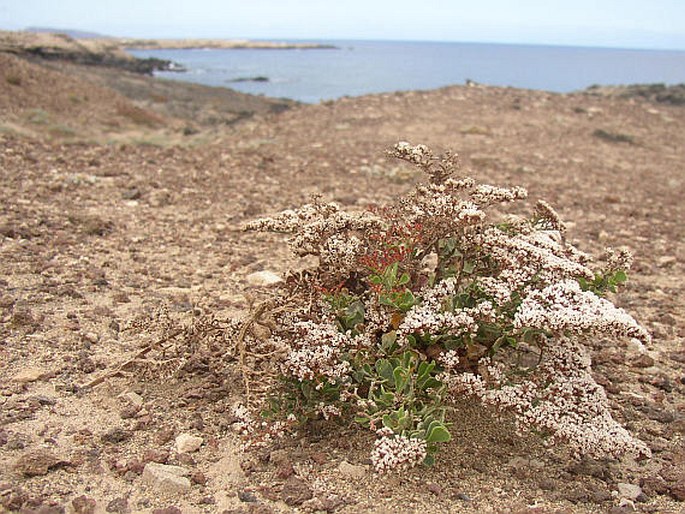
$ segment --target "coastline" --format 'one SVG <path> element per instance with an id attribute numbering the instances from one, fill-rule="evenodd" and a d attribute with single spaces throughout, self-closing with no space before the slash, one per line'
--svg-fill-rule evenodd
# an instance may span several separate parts
<path id="1" fill-rule="evenodd" d="M 0 31 L 0 51 L 24 57 L 71 62 L 78 64 L 113 67 L 144 74 L 151 74 L 156 71 L 169 71 L 180 72 L 185 71 L 183 67 L 169 60 L 153 58 L 140 59 L 130 54 L 127 50 L 197 49 L 207 48 L 216 49 L 251 49 L 278 50 L 299 49 L 304 50 L 327 49 L 335 49 L 336 46 L 312 43 L 296 43 L 242 40 L 192 39 L 143 39 L 108 37 L 77 39 L 65 34 L 44 32 Z"/>

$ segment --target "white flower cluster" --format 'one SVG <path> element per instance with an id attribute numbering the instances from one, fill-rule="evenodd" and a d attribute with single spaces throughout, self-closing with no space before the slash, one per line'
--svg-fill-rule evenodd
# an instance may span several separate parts
<path id="1" fill-rule="evenodd" d="M 608 247 L 604 249 L 606 258 L 608 270 L 620 270 L 627 271 L 631 268 L 633 261 L 633 254 L 628 250 L 623 248 L 617 249 Z"/>
<path id="2" fill-rule="evenodd" d="M 417 438 L 410 438 L 399 434 L 397 435 L 384 435 L 375 441 L 374 448 L 371 455 L 371 460 L 374 467 L 378 473 L 382 473 L 401 468 L 410 468 L 422 462 L 426 456 L 427 452 L 427 446 L 425 441 Z"/>
<path id="3" fill-rule="evenodd" d="M 384 226 L 380 218 L 367 212 L 357 213 L 349 213 L 341 210 L 337 204 L 316 202 L 302 206 L 296 210 L 286 210 L 273 217 L 255 220 L 245 225 L 244 230 L 281 232 L 295 234 L 288 242 L 297 256 L 315 255 L 320 257 L 323 264 L 341 274 L 350 270 L 356 263 L 359 256 L 366 249 L 354 234 L 355 232 L 366 233 L 379 230 Z"/>
<path id="4" fill-rule="evenodd" d="M 535 215 L 537 218 L 538 227 L 547 230 L 553 230 L 558 232 L 563 235 L 566 230 L 566 226 L 556 211 L 544 200 L 538 200 L 535 209 Z"/>
<path id="5" fill-rule="evenodd" d="M 618 337 L 627 336 L 648 343 L 651 339 L 647 331 L 630 315 L 607 300 L 599 297 L 592 292 L 582 291 L 577 281 L 565 280 L 553 284 L 539 291 L 531 292 L 522 302 L 514 317 L 514 327 L 519 328 L 537 328 L 549 331 L 559 335 L 566 333 L 581 334 L 604 334 Z"/>
<path id="6" fill-rule="evenodd" d="M 245 449 L 269 446 L 274 440 L 284 438 L 288 433 L 292 433 L 291 427 L 297 423 L 294 415 L 289 416 L 285 421 L 277 421 L 269 423 L 263 420 L 259 421 L 255 419 L 251 411 L 245 405 L 238 403 L 233 408 L 233 414 L 237 420 L 233 424 L 233 428 L 245 441 Z"/>
<path id="7" fill-rule="evenodd" d="M 429 163 L 432 159 L 433 155 L 429 148 L 425 145 L 421 144 L 414 146 L 405 141 L 403 141 L 396 144 L 394 148 L 393 155 L 398 158 L 411 162 L 417 165 L 424 165 Z"/>
<path id="8" fill-rule="evenodd" d="M 350 344 L 349 338 L 338 330 L 335 324 L 326 322 L 316 323 L 312 321 L 300 321 L 292 325 L 289 340 L 292 348 L 283 364 L 288 373 L 301 381 L 306 380 L 312 380 L 317 377 L 324 377 L 332 381 L 338 380 L 346 376 L 350 370 L 349 362 L 343 360 L 341 356 Z"/>
<path id="9" fill-rule="evenodd" d="M 560 241 L 559 233 L 555 231 L 537 231 L 527 234 L 508 234 L 496 228 L 490 228 L 485 230 L 474 239 L 497 263 L 500 270 L 498 288 L 507 288 L 512 292 L 525 286 L 534 279 L 549 284 L 562 279 L 583 277 L 591 281 L 594 277 L 593 272 L 584 264 L 578 260 L 573 252 L 569 251 L 570 245 L 565 245 Z"/>
<path id="10" fill-rule="evenodd" d="M 444 373 L 440 377 L 450 388 L 453 394 L 474 395 L 486 404 L 516 415 L 517 426 L 523 431 L 534 428 L 550 436 L 548 443 L 553 444 L 557 441 L 565 441 L 577 457 L 585 455 L 593 457 L 619 456 L 626 453 L 649 455 L 649 449 L 640 441 L 634 438 L 612 418 L 605 392 L 592 378 L 589 357 L 584 349 L 575 338 L 560 337 L 550 346 L 545 360 L 528 379 L 517 383 L 507 379 L 502 363 L 491 363 L 488 358 L 480 360 L 485 372 L 479 375 L 471 373 L 456 374 Z"/>
<path id="11" fill-rule="evenodd" d="M 460 359 L 457 350 L 452 349 L 441 353 L 437 359 L 440 363 L 446 370 L 450 370 L 454 369 L 459 365 Z"/>
<path id="12" fill-rule="evenodd" d="M 507 188 L 503 188 L 486 184 L 481 184 L 476 186 L 471 193 L 471 199 L 477 206 L 485 206 L 500 203 L 512 202 L 521 199 L 525 199 L 527 196 L 527 190 L 521 187 Z"/>
<path id="13" fill-rule="evenodd" d="M 447 184 L 431 184 L 423 186 L 417 186 L 414 192 L 400 202 L 403 209 L 403 219 L 412 224 L 425 223 L 432 225 L 438 223 L 450 227 L 452 232 L 461 227 L 479 224 L 485 219 L 486 215 L 477 204 L 469 200 L 464 200 L 454 195 L 453 187 L 466 187 L 466 183 L 451 181 Z"/>

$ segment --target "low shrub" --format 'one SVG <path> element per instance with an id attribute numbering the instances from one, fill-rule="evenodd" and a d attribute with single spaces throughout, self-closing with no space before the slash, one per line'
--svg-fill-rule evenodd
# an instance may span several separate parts
<path id="1" fill-rule="evenodd" d="M 451 440 L 449 414 L 455 399 L 469 396 L 514 415 L 521 430 L 534 430 L 550 443 L 565 441 L 576 456 L 618 456 L 626 452 L 647 456 L 650 451 L 612 418 L 604 390 L 592 379 L 589 355 L 583 343 L 601 336 L 635 338 L 648 343 L 650 336 L 631 316 L 604 297 L 625 282 L 631 258 L 629 252 L 609 250 L 605 267 L 590 268 L 591 257 L 566 242 L 566 227 L 551 206 L 539 200 L 529 216 L 503 215 L 503 205 L 524 200 L 528 194 L 522 187 L 502 188 L 453 177 L 459 166 L 455 154 L 436 156 L 426 146 L 398 143 L 390 154 L 417 167 L 429 180 L 390 205 L 371 212 L 347 212 L 316 197 L 310 204 L 247 224 L 246 230 L 291 233 L 290 245 L 298 256 L 317 256 L 319 265 L 304 273 L 290 274 L 284 284 L 242 322 L 234 347 L 243 372 L 247 401 L 236 410 L 243 434 L 254 444 L 265 444 L 317 418 L 342 418 L 378 434 L 370 456 L 377 472 L 433 463 L 440 444 Z"/>

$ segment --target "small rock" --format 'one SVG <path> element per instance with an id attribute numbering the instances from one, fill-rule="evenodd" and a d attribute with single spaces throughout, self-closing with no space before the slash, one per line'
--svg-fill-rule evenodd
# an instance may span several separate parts
<path id="1" fill-rule="evenodd" d="M 663 268 L 671 267 L 677 263 L 677 258 L 674 256 L 662 256 L 657 259 L 657 266 Z"/>
<path id="2" fill-rule="evenodd" d="M 685 478 L 682 478 L 670 487 L 670 495 L 675 499 L 682 502 L 685 502 Z"/>
<path id="3" fill-rule="evenodd" d="M 192 483 L 199 485 L 205 485 L 207 482 L 207 477 L 200 471 L 195 471 L 191 474 L 190 478 Z"/>
<path id="4" fill-rule="evenodd" d="M 13 376 L 13 381 L 22 384 L 33 382 L 39 380 L 47 374 L 47 373 L 44 369 L 36 367 L 32 367 L 30 368 L 26 368 Z"/>
<path id="5" fill-rule="evenodd" d="M 147 449 L 143 454 L 142 460 L 146 463 L 153 462 L 162 464 L 166 464 L 169 458 L 169 451 L 162 449 Z"/>
<path id="6" fill-rule="evenodd" d="M 436 496 L 440 496 L 442 493 L 442 488 L 440 485 L 433 482 L 429 482 L 426 486 L 427 490 Z"/>
<path id="7" fill-rule="evenodd" d="M 650 356 L 646 354 L 639 355 L 639 357 L 632 361 L 632 366 L 640 368 L 648 368 L 654 366 L 655 360 Z"/>
<path id="8" fill-rule="evenodd" d="M 594 489 L 589 492 L 590 500 L 594 503 L 601 504 L 613 500 L 612 494 L 608 491 L 604 489 Z"/>
<path id="9" fill-rule="evenodd" d="M 28 477 L 46 475 L 51 469 L 67 463 L 58 458 L 55 454 L 48 450 L 42 449 L 37 449 L 26 453 L 19 458 L 15 464 L 15 469 L 19 472 Z"/>
<path id="10" fill-rule="evenodd" d="M 642 490 L 640 486 L 632 484 L 624 483 L 618 483 L 617 485 L 618 493 L 620 498 L 625 498 L 631 500 L 635 500 L 642 494 Z"/>
<path id="11" fill-rule="evenodd" d="M 103 442 L 114 444 L 123 442 L 131 438 L 132 434 L 130 431 L 120 428 L 114 428 L 105 433 L 100 437 Z"/>
<path id="12" fill-rule="evenodd" d="M 538 483 L 538 487 L 542 490 L 547 491 L 553 491 L 557 489 L 557 486 L 556 481 L 550 478 L 541 478 Z"/>
<path id="13" fill-rule="evenodd" d="M 315 452 L 311 454 L 311 458 L 315 463 L 320 465 L 325 464 L 328 460 L 328 456 L 323 452 Z"/>
<path id="14" fill-rule="evenodd" d="M 132 391 L 123 394 L 118 397 L 130 404 L 139 408 L 143 408 L 144 401 L 142 397 L 138 394 Z"/>
<path id="15" fill-rule="evenodd" d="M 191 483 L 187 476 L 189 471 L 179 466 L 174 466 L 155 463 L 149 463 L 145 465 L 142 476 L 143 481 L 162 492 L 173 493 L 184 493 L 189 491 L 191 487 Z"/>
<path id="16" fill-rule="evenodd" d="M 138 188 L 134 187 L 130 187 L 132 188 L 127 189 L 121 193 L 122 199 L 125 200 L 137 200 L 141 198 L 141 192 Z"/>
<path id="17" fill-rule="evenodd" d="M 176 437 L 176 448 L 179 453 L 191 453 L 197 451 L 203 443 L 203 437 L 194 436 L 189 434 L 181 434 Z"/>
<path id="18" fill-rule="evenodd" d="M 276 472 L 276 476 L 281 479 L 286 479 L 295 474 L 295 470 L 291 462 L 286 462 L 281 464 Z"/>
<path id="19" fill-rule="evenodd" d="M 130 511 L 126 497 L 117 497 L 109 502 L 106 508 L 106 512 L 118 514 L 128 514 Z"/>
<path id="20" fill-rule="evenodd" d="M 137 415 L 140 410 L 140 408 L 134 405 L 126 405 L 120 410 L 119 414 L 122 419 L 132 419 Z"/>
<path id="21" fill-rule="evenodd" d="M 162 445 L 167 443 L 174 438 L 174 433 L 172 429 L 166 428 L 161 430 L 155 435 L 155 439 L 158 444 Z"/>
<path id="22" fill-rule="evenodd" d="M 98 334 L 94 332 L 88 332 L 83 335 L 84 339 L 89 342 L 93 344 L 97 343 L 98 342 L 100 338 Z"/>
<path id="23" fill-rule="evenodd" d="M 282 500 L 289 506 L 295 506 L 299 505 L 313 497 L 312 491 L 307 484 L 303 480 L 296 477 L 290 477 L 285 483 L 281 495 Z"/>
<path id="24" fill-rule="evenodd" d="M 247 276 L 246 278 L 249 284 L 253 286 L 267 286 L 275 284 L 284 281 L 281 277 L 274 273 L 269 271 L 258 271 L 260 272 L 255 272 Z"/>
<path id="25" fill-rule="evenodd" d="M 360 478 L 366 475 L 366 467 L 364 466 L 350 464 L 349 462 L 345 461 L 341 461 L 338 467 L 338 469 L 342 475 L 352 478 Z"/>
<path id="26" fill-rule="evenodd" d="M 74 509 L 74 514 L 94 514 L 96 509 L 97 501 L 84 495 L 82 495 L 72 500 L 72 505 Z"/>
<path id="27" fill-rule="evenodd" d="M 196 463 L 195 459 L 190 454 L 186 453 L 181 453 L 177 454 L 176 458 L 181 465 L 188 466 L 194 466 Z"/>
<path id="28" fill-rule="evenodd" d="M 469 502 L 473 500 L 471 498 L 468 494 L 464 493 L 458 493 L 455 497 L 460 500 L 465 502 Z"/>
<path id="29" fill-rule="evenodd" d="M 258 501 L 258 499 L 252 491 L 246 490 L 241 490 L 237 492 L 237 494 L 238 498 L 243 502 L 250 503 L 254 503 Z"/>
<path id="30" fill-rule="evenodd" d="M 658 476 L 648 476 L 640 479 L 640 485 L 644 494 L 648 496 L 661 495 L 665 494 L 669 491 L 668 485 L 664 479 Z"/>

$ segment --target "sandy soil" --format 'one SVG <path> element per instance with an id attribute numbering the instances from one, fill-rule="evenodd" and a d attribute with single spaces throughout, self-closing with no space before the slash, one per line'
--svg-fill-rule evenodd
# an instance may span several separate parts
<path id="1" fill-rule="evenodd" d="M 205 96 L 184 111 L 172 94 L 164 113 L 106 86 L 101 76 L 90 79 L 0 57 L 0 174 L 0 509 L 25 512 L 373 512 L 676 513 L 685 511 L 685 271 L 684 267 L 685 109 L 644 99 L 584 94 L 563 95 L 492 87 L 458 87 L 353 98 L 274 113 L 267 107 L 235 123 L 213 125 L 201 122 Z M 187 343 L 183 369 L 132 365 L 113 377 L 109 373 L 178 326 L 207 314 L 222 317 L 246 312 L 250 299 L 265 292 L 246 278 L 257 270 L 281 273 L 296 265 L 280 237 L 236 231 L 244 221 L 303 203 L 314 192 L 354 209 L 384 202 L 414 184 L 414 171 L 387 159 L 383 152 L 399 139 L 460 152 L 465 172 L 494 184 L 527 186 L 532 198 L 546 198 L 570 223 L 570 238 L 582 249 L 599 255 L 605 245 L 627 245 L 637 258 L 629 284 L 617 301 L 653 332 L 654 342 L 645 352 L 622 341 L 597 341 L 593 353 L 595 378 L 606 387 L 615 416 L 653 449 L 651 461 L 572 461 L 563 447 L 546 448 L 533 436 L 516 436 L 510 423 L 466 402 L 456 405 L 452 440 L 432 469 L 416 469 L 401 475 L 377 476 L 368 468 L 369 437 L 345 426 L 323 425 L 266 453 L 243 454 L 232 426 L 231 406 L 242 397 L 241 385 L 230 362 L 222 362 L 221 340 L 205 354 L 194 347 L 192 333 L 173 338 L 173 351 Z M 68 135 L 43 130 L 29 118 L 36 109 L 74 129 Z M 176 465 L 187 478 L 161 481 L 146 463 Z M 130 104 L 155 119 L 155 126 L 125 119 L 118 106 Z M 181 433 L 203 438 L 197 451 L 180 453 L 176 439 Z M 72 89 L 93 92 L 85 102 L 66 109 Z M 195 115 L 197 134 L 183 136 L 183 129 Z M 169 314 L 153 317 L 165 305 Z"/>

